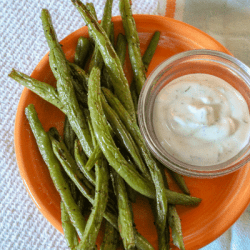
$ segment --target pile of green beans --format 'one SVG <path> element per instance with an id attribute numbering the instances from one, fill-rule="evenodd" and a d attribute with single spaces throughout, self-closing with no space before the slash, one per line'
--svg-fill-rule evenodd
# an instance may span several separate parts
<path id="1" fill-rule="evenodd" d="M 44 32 L 50 50 L 49 57 L 49 63 L 57 83 L 55 88 L 48 84 L 32 78 L 25 74 L 13 69 L 9 76 L 55 106 L 65 114 L 64 132 L 61 136 L 55 127 L 46 132 L 38 118 L 34 105 L 31 104 L 25 108 L 25 113 L 36 141 L 39 150 L 48 168 L 52 180 L 61 198 L 61 217 L 63 230 L 67 244 L 70 249 L 97 249 L 96 241 L 102 222 L 105 222 L 105 231 L 100 250 L 115 250 L 122 246 L 126 250 L 134 249 L 147 250 L 154 250 L 152 246 L 136 229 L 133 217 L 132 203 L 136 201 L 136 196 L 143 195 L 149 199 L 155 219 L 155 224 L 158 235 L 158 245 L 160 250 L 170 249 L 170 230 L 173 244 L 183 250 L 184 246 L 180 218 L 174 205 L 196 206 L 201 202 L 200 198 L 192 197 L 183 177 L 168 169 L 170 175 L 184 193 L 175 192 L 169 189 L 163 166 L 152 156 L 143 139 L 137 123 L 136 115 L 138 96 L 146 79 L 146 72 L 156 50 L 160 35 L 160 31 L 155 31 L 143 56 L 141 55 L 139 39 L 129 0 L 120 0 L 119 4 L 125 35 L 120 33 L 116 38 L 111 17 L 113 0 L 107 0 L 105 6 L 101 24 L 98 23 L 93 3 L 84 4 L 79 0 L 70 0 L 82 16 L 88 27 L 90 38 L 79 37 L 73 63 L 67 60 L 56 35 L 48 9 L 43 9 L 41 15 Z M 134 76 L 130 88 L 123 69 L 127 46 Z"/>

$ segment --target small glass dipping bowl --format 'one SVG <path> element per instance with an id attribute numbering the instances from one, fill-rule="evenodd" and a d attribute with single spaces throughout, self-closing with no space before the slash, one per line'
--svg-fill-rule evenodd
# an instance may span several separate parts
<path id="1" fill-rule="evenodd" d="M 203 49 L 205 50 L 193 50 L 180 53 L 173 56 L 162 63 L 150 74 L 145 83 L 141 92 L 138 105 L 138 119 L 140 128 L 147 145 L 154 156 L 163 164 L 170 169 L 180 174 L 193 177 L 206 178 L 210 178 L 224 175 L 235 171 L 246 164 L 250 159 L 250 142 L 234 157 L 220 164 L 208 166 L 199 166 L 187 164 L 172 156 L 163 148 L 158 140 L 154 130 L 153 121 L 153 114 L 155 99 L 157 95 L 165 85 L 176 78 L 187 74 L 202 73 L 213 75 L 223 79 L 239 91 L 246 101 L 250 111 L 250 69 L 240 61 L 229 55 L 221 52 Z"/>

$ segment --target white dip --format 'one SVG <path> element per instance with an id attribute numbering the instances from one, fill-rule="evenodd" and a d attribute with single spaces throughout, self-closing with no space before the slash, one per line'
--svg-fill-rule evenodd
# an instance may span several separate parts
<path id="1" fill-rule="evenodd" d="M 249 110 L 246 101 L 238 91 L 225 81 L 212 75 L 206 74 L 190 74 L 175 79 L 164 87 L 157 96 L 154 105 L 153 124 L 156 135 L 159 141 L 168 153 L 183 162 L 194 165 L 204 166 L 218 164 L 226 161 L 238 154 L 248 143 L 250 135 L 250 121 Z"/>

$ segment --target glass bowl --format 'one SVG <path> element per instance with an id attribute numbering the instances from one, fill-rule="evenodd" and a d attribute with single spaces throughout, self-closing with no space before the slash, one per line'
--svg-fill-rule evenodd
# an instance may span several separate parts
<path id="1" fill-rule="evenodd" d="M 213 75 L 222 79 L 229 83 L 232 86 L 243 96 L 250 111 L 250 69 L 240 61 L 233 57 L 225 53 L 211 50 L 202 49 L 200 50 L 192 50 L 180 53 L 173 56 L 163 62 L 150 74 L 145 83 L 141 92 L 138 104 L 138 119 L 140 128 L 147 145 L 155 157 L 163 164 L 170 169 L 180 174 L 193 177 L 210 178 L 224 175 L 235 171 L 246 164 L 250 158 L 250 145 L 249 140 L 247 144 L 238 154 L 226 161 L 218 164 L 206 166 L 201 166 L 188 164 L 175 157 L 164 149 L 157 137 L 154 129 L 153 120 L 153 111 L 156 97 L 163 87 L 176 78 L 189 74 L 202 73 Z"/>

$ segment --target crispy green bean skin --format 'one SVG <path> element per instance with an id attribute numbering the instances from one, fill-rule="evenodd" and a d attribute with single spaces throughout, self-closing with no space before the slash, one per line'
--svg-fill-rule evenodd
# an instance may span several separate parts
<path id="1" fill-rule="evenodd" d="M 87 59 L 86 59 L 89 52 L 90 46 L 91 48 L 90 40 L 87 38 L 83 37 L 79 37 L 76 48 L 75 53 L 74 59 L 74 63 L 83 69 L 84 69 L 86 62 Z"/>
<path id="2" fill-rule="evenodd" d="M 175 181 L 178 185 L 179 187 L 182 191 L 184 193 L 188 195 L 190 195 L 190 191 L 186 184 L 184 179 L 183 176 L 169 169 L 168 170 L 168 171 L 171 175 Z"/>
<path id="3" fill-rule="evenodd" d="M 156 31 L 153 35 L 147 48 L 142 58 L 142 61 L 144 65 L 146 71 L 147 71 L 150 63 L 153 57 L 159 41 L 160 37 L 160 32 L 158 31 Z"/>
<path id="4" fill-rule="evenodd" d="M 202 200 L 199 198 L 195 197 L 180 193 L 176 192 L 166 189 L 165 188 L 166 195 L 169 203 L 175 205 L 193 206 L 197 206 Z"/>
<path id="5" fill-rule="evenodd" d="M 116 112 L 119 116 L 121 120 L 135 141 L 145 160 L 147 165 L 150 170 L 150 165 L 155 164 L 156 164 L 149 151 L 145 145 L 145 143 L 140 132 L 140 130 L 137 124 L 133 122 L 133 121 L 126 110 L 122 105 L 121 103 L 108 89 L 102 88 L 102 92 L 103 92 L 109 104 Z M 201 202 L 200 198 L 193 197 L 168 190 L 167 189 L 166 193 L 168 201 L 171 204 L 191 205 L 197 205 Z"/>
<path id="6" fill-rule="evenodd" d="M 130 92 L 129 85 L 124 72 L 120 61 L 108 37 L 103 29 L 98 22 L 94 20 L 94 19 L 85 6 L 80 0 L 71 0 L 80 13 L 84 20 L 87 24 L 90 31 L 101 53 L 106 66 L 112 79 L 114 90 L 116 94 L 124 106 L 131 116 L 134 121 L 136 120 L 136 117 L 133 103 Z"/>
<path id="7" fill-rule="evenodd" d="M 105 223 L 105 231 L 103 241 L 100 247 L 100 250 L 116 250 L 118 246 L 119 233 L 118 232 L 107 220 Z"/>
<path id="8" fill-rule="evenodd" d="M 60 204 L 61 210 L 61 218 L 62 226 L 64 234 L 65 239 L 68 247 L 71 249 L 75 249 L 75 247 L 79 244 L 78 240 L 78 236 L 76 231 L 70 220 L 70 218 L 67 211 L 65 206 L 62 200 Z"/>
<path id="9" fill-rule="evenodd" d="M 169 226 L 170 226 L 172 230 L 172 234 L 173 244 L 179 248 L 179 249 L 184 250 L 185 250 L 185 248 L 183 240 L 182 230 L 181 226 L 181 222 L 176 209 L 175 206 L 171 205 L 170 207 L 169 205 L 169 213 L 168 218 Z"/>
<path id="10" fill-rule="evenodd" d="M 99 145 L 97 146 L 96 146 L 94 150 L 88 160 L 85 166 L 86 170 L 89 171 L 90 171 L 95 164 L 98 159 L 100 159 L 100 156 L 101 158 L 103 154 L 101 149 L 100 149 Z"/>
<path id="11" fill-rule="evenodd" d="M 116 146 L 110 133 L 108 128 L 107 121 L 105 117 L 103 112 L 101 100 L 100 79 L 100 69 L 94 67 L 91 72 L 89 79 L 89 85 L 88 104 L 90 112 L 92 123 L 98 143 L 110 165 L 115 169 L 130 186 L 140 193 L 150 198 L 155 198 L 155 191 L 154 186 L 139 174 L 124 158 Z"/>
<path id="12" fill-rule="evenodd" d="M 105 212 L 108 200 L 108 187 L 109 173 L 106 160 L 102 159 L 101 159 L 95 168 L 96 170 L 96 183 L 95 198 L 92 210 L 87 222 L 86 227 L 84 234 L 84 236 L 81 240 L 79 244 L 78 249 L 85 250 L 89 250 L 94 249 L 96 240 L 103 218 L 104 212 Z"/>
<path id="13" fill-rule="evenodd" d="M 86 154 L 89 156 L 91 154 L 93 146 L 90 133 L 84 116 L 83 115 L 76 98 L 73 85 L 73 80 L 72 76 L 70 72 L 70 68 L 60 45 L 57 39 L 56 34 L 54 30 L 49 12 L 45 8 L 42 11 L 41 17 L 45 36 L 51 51 L 54 55 L 58 73 L 54 76 L 59 78 L 57 80 L 57 88 L 59 95 L 61 101 L 64 106 L 71 125 L 82 145 Z"/>
<path id="14" fill-rule="evenodd" d="M 112 9 L 113 0 L 107 0 L 105 4 L 103 17 L 101 22 L 101 26 L 108 36 L 110 36 L 111 29 L 111 25 Z M 98 46 L 95 46 L 94 52 L 91 60 L 89 68 L 89 73 L 93 67 L 94 66 L 98 66 L 101 70 L 103 66 L 103 60 L 101 52 L 99 50 Z"/>
<path id="15" fill-rule="evenodd" d="M 128 197 L 124 180 L 113 170 L 114 183 L 115 191 L 117 199 L 118 207 L 118 226 L 125 250 L 134 249 L 135 249 L 135 237 L 133 227 L 134 222 L 133 221 L 133 215 L 131 205 L 128 199 Z"/>
<path id="16" fill-rule="evenodd" d="M 125 127 L 122 123 L 119 117 L 115 112 L 108 104 L 105 99 L 105 98 L 102 94 L 101 96 L 102 106 L 106 117 L 108 121 L 115 133 L 118 138 L 122 143 L 129 153 L 137 166 L 140 170 L 142 174 L 145 178 L 151 182 L 152 182 L 152 179 L 141 157 L 136 145 L 135 144 L 131 136 Z"/>
<path id="17" fill-rule="evenodd" d="M 59 162 L 54 154 L 49 136 L 44 130 L 38 118 L 37 114 L 35 110 L 34 105 L 30 104 L 29 106 L 25 108 L 25 114 L 29 122 L 32 131 L 37 143 L 38 147 L 43 159 L 47 166 L 51 177 L 56 189 L 59 193 L 61 198 L 65 205 L 67 211 L 70 217 L 72 223 L 76 229 L 78 234 L 81 239 L 85 229 L 85 220 L 81 213 L 80 209 L 75 202 L 71 194 L 70 189 L 61 171 L 61 167 Z"/>
<path id="18" fill-rule="evenodd" d="M 25 74 L 15 70 L 16 69 L 12 69 L 11 73 L 8 76 L 15 80 L 22 85 L 38 95 L 42 98 L 55 106 L 59 109 L 64 113 L 66 113 L 66 111 L 65 107 L 60 100 L 57 92 L 56 89 L 52 86 L 44 82 L 39 81 Z"/>
<path id="19" fill-rule="evenodd" d="M 135 21 L 132 15 L 131 6 L 129 0 L 120 0 L 119 3 L 119 8 L 122 18 L 123 25 L 125 32 L 128 44 L 128 47 L 129 55 L 135 79 L 135 84 L 138 95 L 139 95 L 140 91 L 146 80 L 145 68 L 142 59 L 140 48 L 140 43 L 139 38 L 136 27 Z"/>

